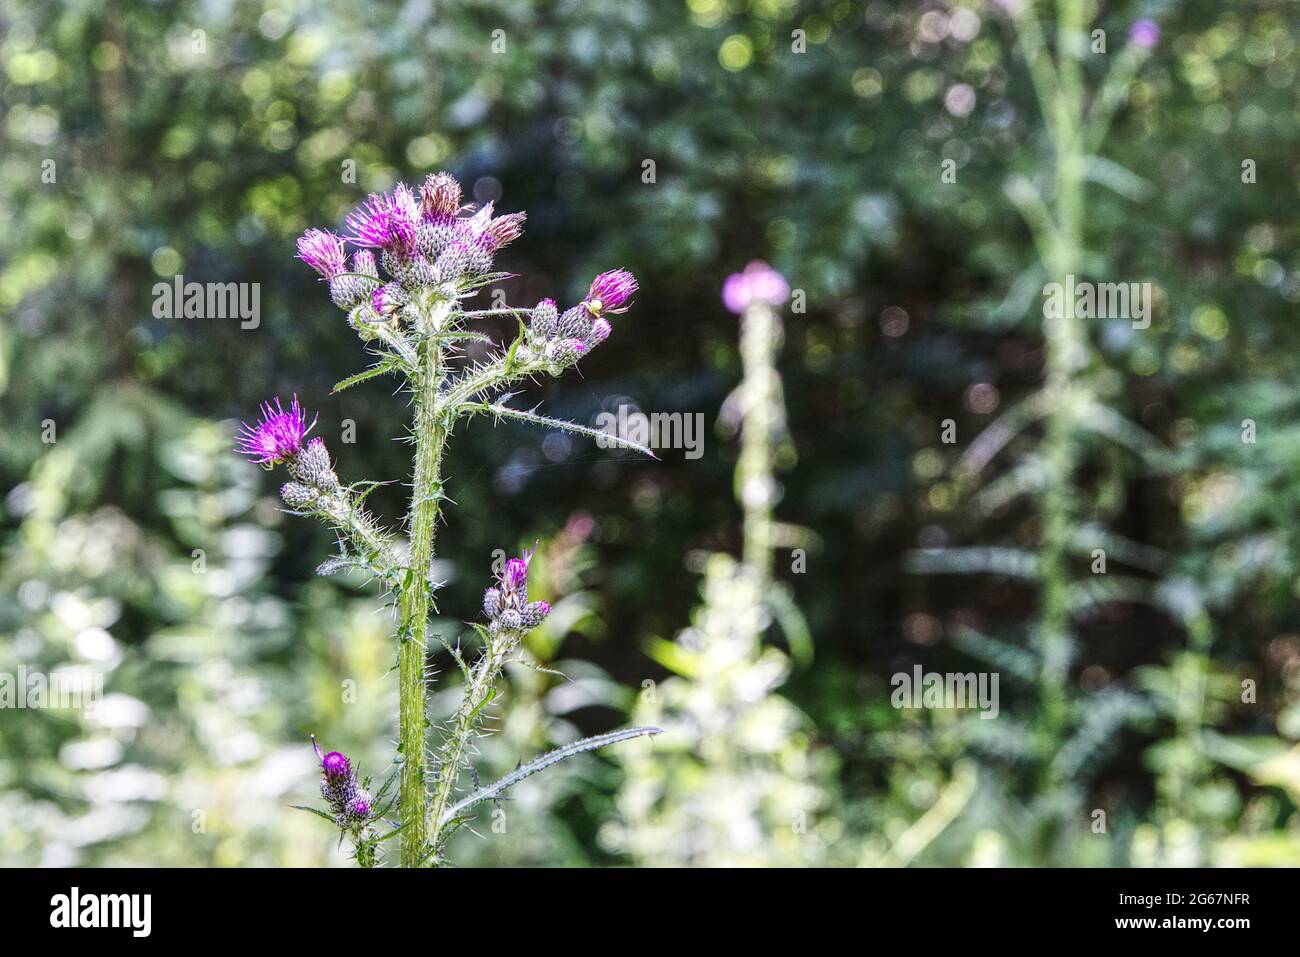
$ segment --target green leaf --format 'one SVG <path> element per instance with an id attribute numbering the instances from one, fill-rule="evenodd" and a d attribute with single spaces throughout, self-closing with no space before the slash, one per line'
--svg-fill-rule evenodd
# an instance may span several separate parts
<path id="1" fill-rule="evenodd" d="M 511 786 L 572 756 L 638 737 L 662 733 L 662 729 L 653 727 L 636 727 L 582 739 L 556 749 L 518 768 L 489 785 L 479 788 L 445 811 L 439 824 L 440 828 L 459 817 L 466 811 L 484 801 L 494 799 Z"/>
<path id="2" fill-rule="evenodd" d="M 766 597 L 767 602 L 787 642 L 792 658 L 801 667 L 805 667 L 812 662 L 814 655 L 814 647 L 811 633 L 805 618 L 793 599 L 789 589 L 783 585 L 776 585 L 771 588 Z"/>

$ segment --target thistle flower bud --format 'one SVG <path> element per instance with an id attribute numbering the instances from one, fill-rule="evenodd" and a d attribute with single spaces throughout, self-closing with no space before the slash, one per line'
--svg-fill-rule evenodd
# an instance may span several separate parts
<path id="1" fill-rule="evenodd" d="M 385 318 L 391 318 L 399 309 L 410 301 L 410 296 L 399 283 L 389 283 L 374 290 L 371 299 L 371 305 L 375 312 Z"/>
<path id="2" fill-rule="evenodd" d="M 454 282 L 463 278 L 471 278 L 487 271 L 491 265 L 491 254 L 480 244 L 462 237 L 453 241 L 440 256 L 433 270 L 435 281 L 441 283 Z"/>
<path id="3" fill-rule="evenodd" d="M 281 498 L 290 508 L 301 509 L 309 507 L 317 498 L 319 493 L 314 489 L 297 482 L 288 482 L 281 486 Z"/>
<path id="4" fill-rule="evenodd" d="M 582 340 L 574 338 L 566 338 L 551 343 L 547 350 L 547 354 L 551 361 L 561 367 L 570 365 L 577 361 L 587 348 Z"/>
<path id="5" fill-rule="evenodd" d="M 513 609 L 507 609 L 501 613 L 497 620 L 497 625 L 500 630 L 509 631 L 519 631 L 523 629 L 523 619 L 521 613 Z"/>
<path id="6" fill-rule="evenodd" d="M 359 826 L 369 819 L 373 810 L 373 800 L 370 794 L 358 785 L 355 772 L 348 758 L 340 752 L 334 751 L 323 753 L 313 734 L 311 740 L 313 749 L 321 764 L 322 776 L 320 783 L 320 792 L 334 817 L 335 822 L 340 828 L 349 829 Z"/>
<path id="7" fill-rule="evenodd" d="M 268 467 L 292 459 L 302 451 L 304 438 L 310 428 L 305 421 L 305 414 L 294 395 L 289 410 L 283 409 L 277 396 L 274 406 L 268 401 L 261 405 L 262 420 L 254 425 L 242 424 L 236 450 L 256 463 Z"/>
<path id="8" fill-rule="evenodd" d="M 351 766 L 349 761 L 341 752 L 333 751 L 326 754 L 322 760 L 322 769 L 325 777 L 334 780 L 346 779 L 351 773 Z"/>
<path id="9" fill-rule="evenodd" d="M 364 302 L 370 291 L 371 285 L 370 281 L 352 276 L 336 276 L 329 280 L 330 297 L 334 304 L 343 310 L 347 311 Z"/>
<path id="10" fill-rule="evenodd" d="M 483 603 L 483 609 L 485 616 L 489 619 L 494 619 L 499 615 L 501 608 L 501 594 L 499 590 L 495 588 L 489 588 L 485 591 Z"/>
<path id="11" fill-rule="evenodd" d="M 602 317 L 597 319 L 593 324 L 590 332 L 585 340 L 588 349 L 593 348 L 607 339 L 612 331 L 612 327 L 608 320 Z"/>
<path id="12" fill-rule="evenodd" d="M 351 310 L 348 317 L 348 325 L 357 332 L 362 341 L 370 341 L 378 337 L 379 332 L 378 327 L 383 318 L 375 312 L 368 298 L 365 302 Z"/>
<path id="13" fill-rule="evenodd" d="M 522 629 L 530 630 L 539 626 L 551 612 L 551 606 L 546 601 L 537 601 L 526 605 L 520 614 Z"/>
<path id="14" fill-rule="evenodd" d="M 556 303 L 553 299 L 547 298 L 540 301 L 531 313 L 529 327 L 534 337 L 542 341 L 552 338 L 556 334 L 558 327 L 558 311 Z"/>
<path id="15" fill-rule="evenodd" d="M 312 439 L 305 448 L 290 464 L 291 472 L 301 483 L 330 494 L 339 488 L 339 480 L 333 469 L 328 451 L 322 439 L 318 437 Z"/>
<path id="16" fill-rule="evenodd" d="M 578 305 L 565 311 L 558 321 L 558 333 L 560 337 L 574 339 L 585 339 L 590 334 L 592 327 L 592 320 L 591 313 L 582 305 Z"/>
<path id="17" fill-rule="evenodd" d="M 435 280 L 435 270 L 419 252 L 413 251 L 409 253 L 385 250 L 382 254 L 382 259 L 385 269 L 406 289 L 415 289 L 432 284 Z"/>

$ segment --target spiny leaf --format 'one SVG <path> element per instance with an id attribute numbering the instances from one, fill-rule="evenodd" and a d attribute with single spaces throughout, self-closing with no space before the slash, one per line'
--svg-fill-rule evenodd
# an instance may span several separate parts
<path id="1" fill-rule="evenodd" d="M 607 432 L 564 420 L 538 414 L 538 413 L 510 408 L 500 403 L 484 404 L 483 408 L 497 416 L 530 422 L 546 427 L 568 431 L 598 439 L 613 446 L 635 450 L 658 460 L 658 456 L 647 447 Z"/>
<path id="2" fill-rule="evenodd" d="M 491 784 L 478 789 L 445 811 L 439 823 L 440 827 L 462 815 L 466 811 L 484 801 L 494 799 L 511 786 L 572 756 L 638 737 L 662 733 L 662 729 L 653 727 L 636 727 L 582 739 L 556 749 L 519 767 Z"/>
<path id="3" fill-rule="evenodd" d="M 384 361 L 374 366 L 341 380 L 332 387 L 331 394 L 336 394 L 361 383 L 392 371 L 395 367 L 395 363 L 391 361 Z"/>
<path id="4" fill-rule="evenodd" d="M 337 823 L 333 817 L 315 808 L 299 805 L 290 805 L 291 808 L 308 812 L 313 814 L 327 821 L 332 825 L 337 826 Z"/>
<path id="5" fill-rule="evenodd" d="M 1038 557 L 1032 553 L 1024 550 L 1002 547 L 962 547 L 958 548 L 936 548 L 913 550 L 906 554 L 905 564 L 909 572 L 923 574 L 960 574 L 983 573 L 998 574 L 1033 580 L 1038 578 Z"/>

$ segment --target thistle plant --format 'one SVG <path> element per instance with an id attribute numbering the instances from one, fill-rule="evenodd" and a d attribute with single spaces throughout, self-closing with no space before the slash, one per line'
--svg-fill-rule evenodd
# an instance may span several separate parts
<path id="1" fill-rule="evenodd" d="M 445 449 L 458 424 L 476 415 L 525 421 L 595 437 L 596 430 L 509 405 L 511 385 L 545 375 L 559 376 L 612 334 L 611 318 L 627 311 L 638 284 L 631 273 L 620 268 L 597 275 L 582 301 L 563 311 L 549 298 L 530 308 L 465 309 L 466 300 L 508 275 L 492 271 L 495 254 L 521 235 L 525 214 L 495 215 L 491 202 L 476 210 L 463 205 L 460 184 L 448 173 L 436 173 L 415 190 L 401 183 L 388 193 L 372 196 L 348 218 L 348 236 L 311 228 L 297 241 L 298 256 L 327 282 L 330 296 L 376 360 L 367 368 L 337 383 L 335 393 L 380 376 L 398 376 L 411 400 L 409 439 L 413 447 L 411 492 L 402 535 L 381 524 L 363 504 L 379 481 L 343 484 L 322 438 L 306 438 L 314 425 L 294 395 L 286 409 L 279 399 L 262 405 L 260 420 L 242 429 L 238 451 L 265 468 L 283 465 L 289 474 L 280 496 L 292 512 L 320 520 L 336 533 L 339 551 L 317 569 L 323 574 L 358 568 L 378 583 L 398 619 L 399 739 L 394 771 L 373 798 L 338 751 L 322 755 L 322 792 L 330 813 L 319 811 L 353 841 L 356 859 L 364 866 L 376 864 L 378 844 L 399 835 L 401 866 L 444 864 L 447 841 L 480 802 L 497 799 L 509 786 L 572 755 L 658 730 L 638 727 L 574 742 L 520 767 L 494 784 L 462 791 L 461 782 L 492 703 L 499 698 L 498 680 L 526 633 L 546 619 L 550 606 L 526 600 L 530 553 L 508 561 L 484 599 L 485 623 L 472 624 L 483 646 L 477 660 L 467 661 L 458 647 L 446 646 L 465 677 L 464 697 L 431 754 L 426 710 L 429 615 L 437 610 L 430 571 L 436 534 L 448 499 L 442 478 Z M 500 348 L 472 323 L 487 316 L 516 319 L 519 332 Z M 469 362 L 463 352 L 470 342 L 487 345 L 487 358 Z M 385 830 L 381 818 L 395 806 L 398 820 Z M 634 442 L 614 440 L 613 444 L 652 453 Z M 347 245 L 356 247 L 349 266 Z M 398 794 L 388 800 L 395 778 Z"/>
<path id="2" fill-rule="evenodd" d="M 1150 473 L 1168 472 L 1175 457 L 1141 426 L 1113 408 L 1124 399 L 1116 385 L 1121 380 L 1094 342 L 1096 335 L 1072 309 L 1043 321 L 1044 381 L 1040 389 L 1009 410 L 968 445 L 955 475 L 981 512 L 993 513 L 1024 499 L 1041 529 L 1036 553 L 1014 548 L 939 548 L 913 554 L 909 565 L 916 572 L 1010 574 L 1035 583 L 1039 606 L 1028 649 L 967 629 L 961 636 L 962 647 L 1033 687 L 1037 706 L 1030 732 L 1008 724 L 986 734 L 1032 767 L 1036 793 L 1028 805 L 1032 823 L 1023 830 L 1034 835 L 1044 854 L 1052 854 L 1078 815 L 1085 792 L 1083 771 L 1111 742 L 1119 728 L 1146 718 L 1150 706 L 1132 694 L 1113 687 L 1084 698 L 1070 677 L 1081 656 L 1077 625 L 1086 614 L 1112 601 L 1146 601 L 1171 612 L 1169 602 L 1141 576 L 1105 572 L 1105 553 L 1144 572 L 1160 574 L 1165 556 L 1144 543 L 1129 540 L 1105 526 L 1123 505 L 1122 485 L 1130 476 L 1116 474 L 1114 448 L 1129 451 Z M 1061 282 L 1074 275 L 1104 273 L 1113 263 L 1088 213 L 1089 184 L 1105 185 L 1133 199 L 1147 187 L 1143 179 L 1102 154 L 1115 117 L 1161 33 L 1154 21 L 1138 20 L 1096 87 L 1089 84 L 1089 70 L 1107 61 L 1089 30 L 1090 7 L 1074 0 L 1004 2 L 1042 114 L 1045 176 L 1009 175 L 1003 188 L 1032 235 L 1037 260 L 1024 272 L 1028 279 Z M 1004 476 L 978 486 L 996 457 L 1039 424 L 1042 439 L 1021 442 L 1022 457 Z M 1039 14 L 1054 9 L 1054 41 Z M 1080 555 L 1092 557 L 1091 575 L 1080 575 Z M 1088 467 L 1101 471 L 1106 481 L 1088 481 Z"/>
<path id="3" fill-rule="evenodd" d="M 790 672 L 790 656 L 762 640 L 776 620 L 797 658 L 811 655 L 807 628 L 786 587 L 773 579 L 775 549 L 810 544 L 806 531 L 773 520 L 780 490 L 775 475 L 776 449 L 790 447 L 777 362 L 782 336 L 778 309 L 790 293 L 785 278 L 761 261 L 730 277 L 723 289 L 723 303 L 741 317 L 740 347 L 744 376 L 728 405 L 737 407 L 741 446 L 734 488 L 744 514 L 742 560 L 723 553 L 701 556 L 701 603 L 674 642 L 656 641 L 652 656 L 676 674 L 640 694 L 634 719 L 662 723 L 666 730 L 653 755 L 630 754 L 626 757 L 627 777 L 618 799 L 621 820 L 601 832 L 606 843 L 644 865 L 753 866 L 768 864 L 790 866 L 821 862 L 828 849 L 820 816 L 827 810 L 834 787 L 829 754 L 812 746 L 808 718 L 778 691 Z"/>

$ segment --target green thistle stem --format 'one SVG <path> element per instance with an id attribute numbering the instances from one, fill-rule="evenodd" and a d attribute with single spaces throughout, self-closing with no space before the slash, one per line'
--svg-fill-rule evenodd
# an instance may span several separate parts
<path id="1" fill-rule="evenodd" d="M 414 479 L 408 523 L 411 530 L 410 557 L 399 598 L 401 625 L 399 656 L 399 731 L 402 762 L 400 781 L 401 840 L 400 863 L 405 867 L 419 866 L 427 845 L 425 768 L 426 714 L 425 657 L 431 585 L 429 578 L 435 532 L 442 499 L 440 481 L 442 456 L 449 431 L 437 408 L 438 391 L 443 373 L 441 351 L 436 342 L 427 338 L 420 344 L 412 429 L 415 443 Z M 450 307 L 440 303 L 430 324 L 435 329 Z"/>
<path id="2" fill-rule="evenodd" d="M 468 751 L 468 746 L 485 708 L 489 703 L 497 680 L 510 654 L 519 642 L 522 635 L 507 632 L 491 636 L 483 654 L 473 667 L 467 689 L 456 712 L 451 721 L 440 761 L 429 818 L 433 830 L 431 844 L 441 856 L 439 841 L 444 825 L 442 819 L 451 799 L 454 786 Z"/>

